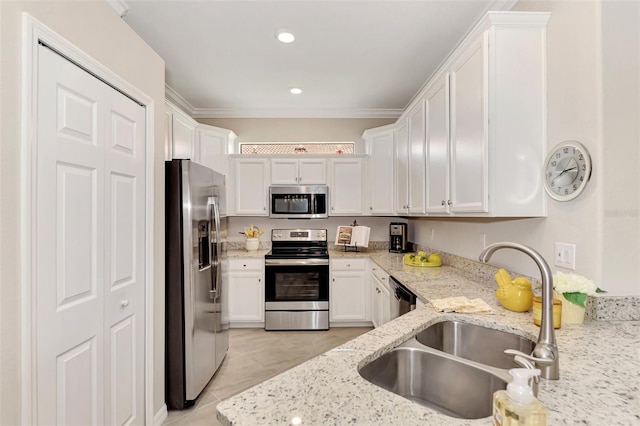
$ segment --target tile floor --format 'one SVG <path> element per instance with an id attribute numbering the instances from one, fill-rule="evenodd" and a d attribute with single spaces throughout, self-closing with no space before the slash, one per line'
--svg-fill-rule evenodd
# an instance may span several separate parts
<path id="1" fill-rule="evenodd" d="M 188 410 L 170 411 L 167 419 L 163 425 L 177 426 L 182 425 L 219 425 L 216 419 L 216 407 L 219 402 L 285 371 L 326 351 L 371 330 L 371 328 L 333 328 L 327 331 L 309 331 L 267 332 L 262 329 L 231 329 L 230 334 L 230 347 L 223 364 L 198 399 L 195 405 Z"/>

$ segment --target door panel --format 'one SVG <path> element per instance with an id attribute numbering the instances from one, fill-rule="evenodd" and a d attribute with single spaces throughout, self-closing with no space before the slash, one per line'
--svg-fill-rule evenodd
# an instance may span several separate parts
<path id="1" fill-rule="evenodd" d="M 57 425 L 82 425 L 97 424 L 98 412 L 97 389 L 97 361 L 98 357 L 96 339 L 92 338 L 59 355 L 56 361 L 56 370 L 57 384 L 56 388 L 57 404 Z"/>
<path id="2" fill-rule="evenodd" d="M 118 425 L 130 424 L 136 419 L 138 406 L 135 397 L 137 385 L 136 381 L 137 373 L 135 346 L 136 332 L 135 315 L 125 319 L 111 328 L 110 337 L 111 352 L 110 357 L 110 369 L 111 373 L 110 382 L 111 401 L 110 412 L 111 424 Z"/>
<path id="3" fill-rule="evenodd" d="M 97 239 L 96 216 L 96 170 L 68 164 L 57 164 L 56 179 L 57 208 L 55 217 L 59 218 L 56 236 L 56 251 L 57 291 L 58 311 L 97 297 L 96 255 L 97 250 L 96 243 Z"/>

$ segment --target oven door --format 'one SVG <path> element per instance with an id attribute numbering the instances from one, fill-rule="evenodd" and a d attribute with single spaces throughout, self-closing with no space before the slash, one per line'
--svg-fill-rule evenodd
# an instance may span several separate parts
<path id="1" fill-rule="evenodd" d="M 267 259 L 265 265 L 265 294 L 266 310 L 279 309 L 297 310 L 318 309 L 328 309 L 329 297 L 329 264 L 328 259 Z"/>

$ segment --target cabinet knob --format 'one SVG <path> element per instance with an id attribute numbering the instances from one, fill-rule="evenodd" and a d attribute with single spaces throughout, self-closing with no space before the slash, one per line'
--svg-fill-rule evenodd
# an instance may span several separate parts
<path id="1" fill-rule="evenodd" d="M 442 200 L 441 205 L 444 206 L 446 205 L 444 204 L 446 204 L 444 200 Z"/>
<path id="2" fill-rule="evenodd" d="M 351 265 L 349 264 L 345 265 L 348 267 L 351 267 Z"/>
<path id="3" fill-rule="evenodd" d="M 335 282 L 335 278 L 333 278 L 332 281 Z"/>
<path id="4" fill-rule="evenodd" d="M 127 299 L 123 299 L 121 302 L 121 308 L 126 308 L 129 304 L 129 300 Z"/>
<path id="5" fill-rule="evenodd" d="M 453 204 L 451 200 L 448 200 L 447 203 L 450 207 L 452 204 Z"/>

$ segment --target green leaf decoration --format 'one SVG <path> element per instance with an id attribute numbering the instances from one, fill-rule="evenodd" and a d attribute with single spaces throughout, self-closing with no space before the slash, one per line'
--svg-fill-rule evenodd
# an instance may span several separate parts
<path id="1" fill-rule="evenodd" d="M 585 303 L 587 298 L 587 294 L 586 293 L 576 292 L 567 292 L 562 294 L 567 301 L 580 306 L 584 308 L 585 308 Z"/>

